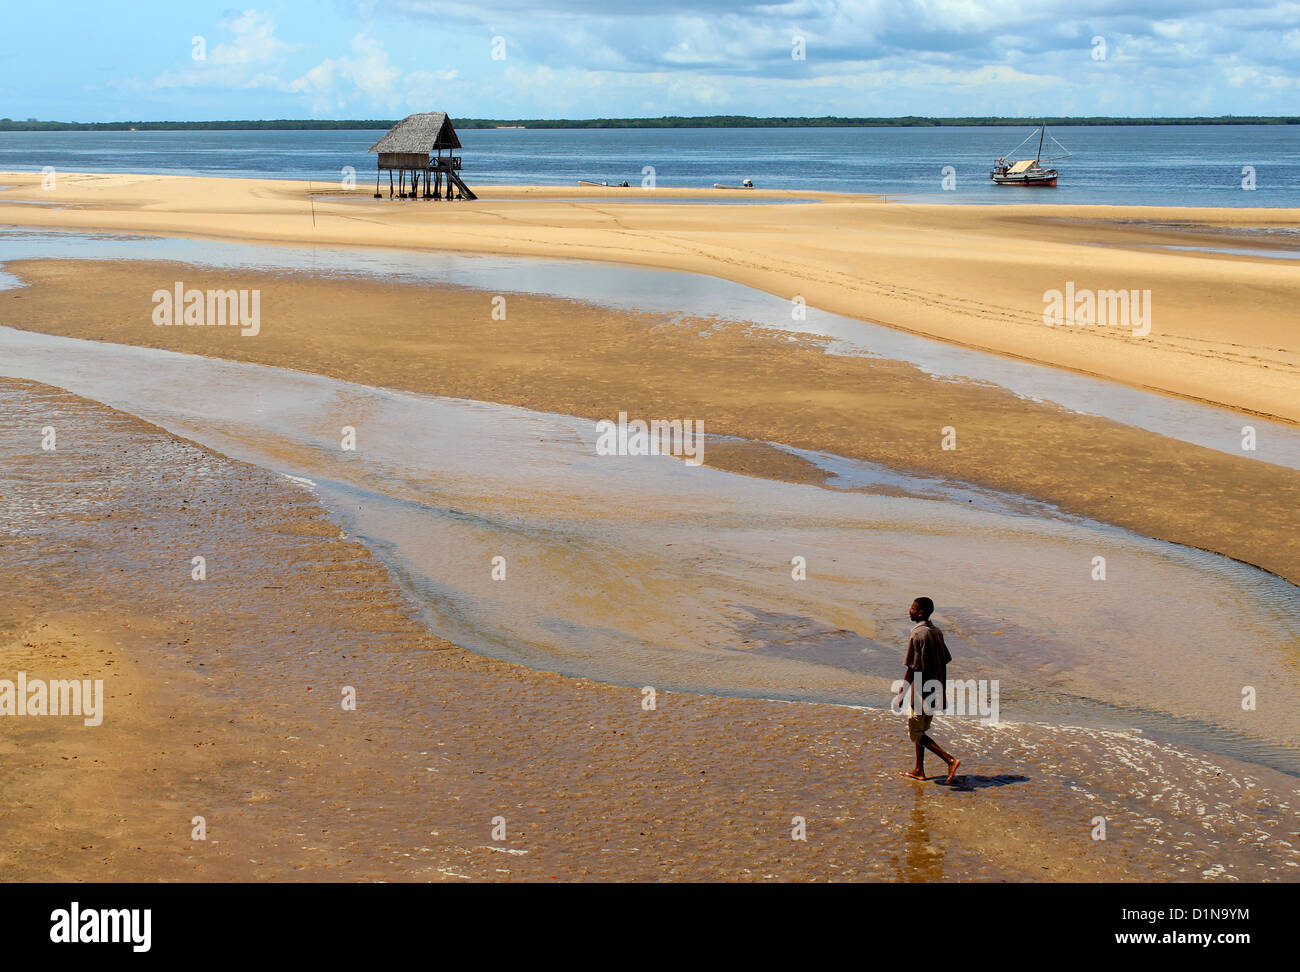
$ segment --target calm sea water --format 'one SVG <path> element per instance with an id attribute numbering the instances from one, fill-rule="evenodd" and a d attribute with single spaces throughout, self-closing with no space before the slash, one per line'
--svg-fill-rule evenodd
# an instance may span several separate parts
<path id="1" fill-rule="evenodd" d="M 1057 163 L 1062 178 L 1057 190 L 1027 190 L 993 186 L 988 179 L 989 165 L 1033 130 L 1025 128 L 538 130 L 469 130 L 461 132 L 465 179 L 470 184 L 574 184 L 580 179 L 640 184 L 644 166 L 653 166 L 659 187 L 703 187 L 750 178 L 761 188 L 877 193 L 933 201 L 974 202 L 1035 202 L 1282 207 L 1300 207 L 1300 126 L 1064 127 L 1050 130 L 1075 156 Z M 381 133 L 372 131 L 260 131 L 256 132 L 110 132 L 0 133 L 0 171 L 37 170 L 49 165 L 61 170 L 308 179 L 337 184 L 345 166 L 355 167 L 359 185 L 374 177 L 375 159 L 366 150 Z M 954 167 L 956 190 L 942 190 L 944 166 Z M 1254 167 L 1256 190 L 1242 189 L 1243 167 Z"/>

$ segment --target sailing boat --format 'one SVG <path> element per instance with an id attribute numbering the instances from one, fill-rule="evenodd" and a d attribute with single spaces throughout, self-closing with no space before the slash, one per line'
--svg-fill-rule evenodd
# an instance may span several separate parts
<path id="1" fill-rule="evenodd" d="M 1037 131 L 1040 136 L 1037 154 L 1034 159 L 1010 162 L 1005 158 L 999 158 L 990 174 L 990 178 L 997 184 L 1030 187 L 1056 187 L 1059 173 L 1055 168 L 1044 168 L 1041 163 L 1045 161 L 1050 162 L 1069 157 L 1071 153 L 1058 141 L 1053 137 L 1051 141 L 1066 154 L 1043 159 L 1042 152 L 1046 136 L 1046 126 L 1044 122 Z M 1032 132 L 1008 154 L 1014 154 L 1019 148 L 1032 139 Z"/>

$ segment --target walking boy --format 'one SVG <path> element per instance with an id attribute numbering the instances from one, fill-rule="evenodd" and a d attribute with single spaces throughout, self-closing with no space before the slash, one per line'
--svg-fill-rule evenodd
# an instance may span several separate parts
<path id="1" fill-rule="evenodd" d="M 941 631 L 929 621 L 935 606 L 929 597 L 921 596 L 914 600 L 909 610 L 909 616 L 915 623 L 909 638 L 906 660 L 905 686 L 895 702 L 899 707 L 910 690 L 913 694 L 908 723 L 908 733 L 915 746 L 915 768 L 903 776 L 924 781 L 923 758 L 927 747 L 948 764 L 947 784 L 953 783 L 961 761 L 944 751 L 928 734 L 934 713 L 946 709 L 946 665 L 951 659 Z M 914 680 L 918 672 L 921 684 L 918 692 Z"/>

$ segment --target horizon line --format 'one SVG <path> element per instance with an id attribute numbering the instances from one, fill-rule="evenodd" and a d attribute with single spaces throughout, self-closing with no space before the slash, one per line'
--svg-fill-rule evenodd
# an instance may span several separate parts
<path id="1" fill-rule="evenodd" d="M 1022 124 L 1066 126 L 1081 124 L 1091 127 L 1108 124 L 1127 125 L 1185 125 L 1300 124 L 1300 116 L 1270 115 L 1167 116 L 1121 116 L 1111 115 L 1021 116 L 989 115 L 939 116 L 909 115 L 887 116 L 769 116 L 718 114 L 572 118 L 462 118 L 454 123 L 465 129 L 507 127 L 565 128 L 676 127 L 939 127 L 993 127 Z M 284 118 L 177 120 L 66 121 L 29 118 L 23 119 L 0 118 L 0 131 L 39 131 L 150 128 L 210 129 L 255 127 L 268 131 L 281 124 L 303 129 L 340 129 L 353 126 L 363 129 L 390 127 L 402 119 L 362 118 Z"/>

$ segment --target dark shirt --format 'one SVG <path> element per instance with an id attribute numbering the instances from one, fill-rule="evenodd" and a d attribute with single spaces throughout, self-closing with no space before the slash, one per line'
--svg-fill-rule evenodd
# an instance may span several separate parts
<path id="1" fill-rule="evenodd" d="M 912 678 L 917 700 L 916 709 L 921 712 L 923 700 L 927 698 L 930 683 L 937 681 L 941 686 L 937 697 L 939 709 L 946 709 L 946 665 L 951 659 L 942 631 L 927 620 L 916 624 L 910 634 L 905 665 L 911 672 L 920 672 L 921 678 L 919 684 Z"/>

